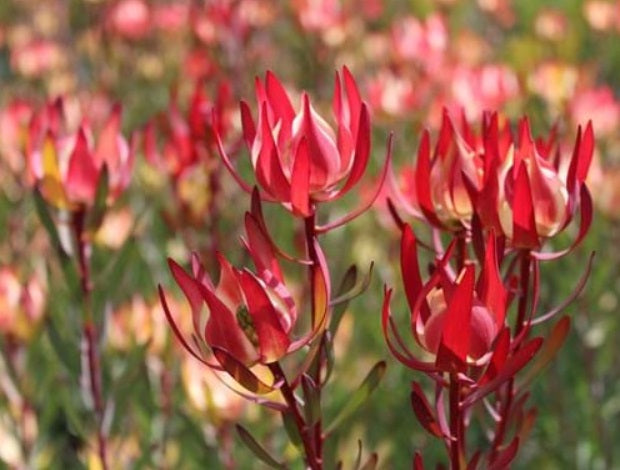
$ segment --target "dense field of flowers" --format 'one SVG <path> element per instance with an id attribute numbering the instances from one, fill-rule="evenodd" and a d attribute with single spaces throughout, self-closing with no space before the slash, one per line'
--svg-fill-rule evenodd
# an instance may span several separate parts
<path id="1" fill-rule="evenodd" d="M 605 469 L 620 466 L 620 360 L 619 332 L 620 152 L 620 2 L 613 0 L 416 0 L 397 2 L 377 0 L 1 0 L 0 7 L 0 456 L 3 468 L 161 468 L 460 469 L 551 468 Z"/>

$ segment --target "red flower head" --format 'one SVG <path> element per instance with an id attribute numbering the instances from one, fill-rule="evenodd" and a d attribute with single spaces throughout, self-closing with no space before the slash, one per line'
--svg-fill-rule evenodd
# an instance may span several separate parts
<path id="1" fill-rule="evenodd" d="M 70 129 L 64 111 L 63 100 L 59 99 L 47 105 L 31 122 L 27 151 L 30 175 L 37 183 L 48 202 L 61 209 L 74 210 L 81 206 L 93 206 L 103 166 L 107 168 L 109 180 L 109 196 L 114 200 L 129 184 L 133 165 L 134 153 L 132 147 L 120 132 L 122 107 L 116 104 L 96 139 L 89 123 L 84 117 L 77 130 Z"/>
<path id="2" fill-rule="evenodd" d="M 504 327 L 507 304 L 507 293 L 503 285 L 498 265 L 494 235 L 489 235 L 486 247 L 484 263 L 476 281 L 476 270 L 474 264 L 467 264 L 456 277 L 447 263 L 452 253 L 451 247 L 438 263 L 430 279 L 426 283 L 421 280 L 417 258 L 416 240 L 411 227 L 404 225 L 401 243 L 401 269 L 408 302 L 411 312 L 411 325 L 414 338 L 423 349 L 435 356 L 435 363 L 419 363 L 411 356 L 411 361 L 405 357 L 407 365 L 424 370 L 465 371 L 468 365 L 481 365 L 487 363 L 497 336 Z M 384 325 L 386 336 L 389 317 L 389 300 L 392 292 L 388 292 L 384 304 Z"/>
<path id="3" fill-rule="evenodd" d="M 178 178 L 186 169 L 198 164 L 204 164 L 211 156 L 211 146 L 214 141 L 211 131 L 213 126 L 221 136 L 226 136 L 230 130 L 229 108 L 231 87 L 228 83 L 223 83 L 218 87 L 215 99 L 210 99 L 205 92 L 204 82 L 197 80 L 189 104 L 186 118 L 179 108 L 176 93 L 171 98 L 171 102 L 167 113 L 150 122 L 146 127 L 144 133 L 144 149 L 147 160 L 150 164 L 171 174 L 174 179 Z M 163 148 L 161 153 L 157 145 L 157 133 L 164 136 Z"/>
<path id="4" fill-rule="evenodd" d="M 309 96 L 304 92 L 301 99 L 300 109 L 296 111 L 282 85 L 272 72 L 267 72 L 264 82 L 256 79 L 256 93 L 259 110 L 257 123 L 253 118 L 246 102 L 241 102 L 241 115 L 244 138 L 250 153 L 253 168 L 264 199 L 281 203 L 296 215 L 307 217 L 313 214 L 317 203 L 331 201 L 344 195 L 360 180 L 368 164 L 370 153 L 370 119 L 366 104 L 362 101 L 355 81 L 347 68 L 343 67 L 342 74 L 336 74 L 333 102 L 333 110 L 337 125 L 336 131 L 312 108 Z M 243 188 L 250 192 L 251 188 L 236 173 L 220 142 L 220 152 L 226 165 Z"/>
<path id="5" fill-rule="evenodd" d="M 442 123 L 434 151 L 431 157 L 430 133 L 425 129 L 419 146 L 413 183 L 405 193 L 396 190 L 397 195 L 396 200 L 413 215 L 418 215 L 416 205 L 428 221 L 436 227 L 457 231 L 470 226 L 474 208 L 468 188 L 468 182 L 477 188 L 482 185 L 483 171 L 482 149 L 480 147 L 480 139 L 475 137 L 463 115 L 461 131 L 457 128 L 447 110 L 444 110 Z"/>
<path id="6" fill-rule="evenodd" d="M 159 293 L 166 316 L 179 340 L 193 356 L 208 366 L 218 370 L 226 370 L 242 385 L 251 391 L 259 393 L 270 391 L 272 387 L 263 383 L 248 369 L 257 364 L 269 364 L 311 342 L 325 327 L 327 323 L 329 288 L 326 266 L 319 245 L 315 244 L 319 260 L 314 269 L 314 323 L 310 331 L 300 338 L 294 339 L 292 334 L 298 315 L 296 306 L 286 286 L 271 241 L 264 230 L 261 220 L 254 214 L 246 213 L 246 228 L 247 238 L 244 242 L 257 269 L 257 274 L 245 269 L 235 269 L 223 256 L 217 255 L 220 266 L 220 277 L 217 287 L 194 255 L 192 261 L 193 273 L 189 274 L 173 261 L 169 260 L 170 268 L 175 279 L 191 304 L 194 333 L 192 337 L 198 343 L 192 347 L 177 325 L 169 309 L 162 288 Z M 201 317 L 205 306 L 208 318 Z"/>
<path id="7" fill-rule="evenodd" d="M 503 151 L 498 143 L 497 118 L 492 117 L 485 139 L 485 161 L 484 182 L 479 192 L 475 194 L 476 208 L 483 225 L 493 227 L 505 235 L 513 247 L 533 250 L 539 248 L 545 239 L 552 237 L 561 231 L 571 222 L 577 207 L 581 205 L 581 228 L 573 247 L 584 237 L 590 225 L 592 214 L 592 202 L 585 183 L 594 148 L 594 137 L 590 122 L 583 133 L 580 127 L 571 160 L 563 159 L 556 142 L 555 132 L 546 141 L 533 139 L 527 117 L 519 122 L 518 141 Z"/>

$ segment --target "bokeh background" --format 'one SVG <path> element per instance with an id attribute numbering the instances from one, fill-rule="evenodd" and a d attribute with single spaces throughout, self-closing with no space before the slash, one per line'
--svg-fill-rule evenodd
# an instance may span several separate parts
<path id="1" fill-rule="evenodd" d="M 319 109 L 328 116 L 335 70 L 346 64 L 352 71 L 372 112 L 374 173 L 382 164 L 388 132 L 395 132 L 394 168 L 405 188 L 422 128 L 437 132 L 443 107 L 479 125 L 483 110 L 499 110 L 514 121 L 527 113 L 535 134 L 545 136 L 554 125 L 567 147 L 573 142 L 578 124 L 593 120 L 597 145 L 589 183 L 598 210 L 586 243 L 564 260 L 543 267 L 542 309 L 557 304 L 572 291 L 591 251 L 598 252 L 586 291 L 570 308 L 574 327 L 557 360 L 534 385 L 531 401 L 538 409 L 538 421 L 513 468 L 608 469 L 620 467 L 620 348 L 619 338 L 620 173 L 620 2 L 611 0 L 440 0 L 389 1 L 385 0 L 179 0 L 1 0 L 0 5 L 0 459 L 7 468 L 97 468 L 88 408 L 79 392 L 80 313 L 35 211 L 25 157 L 25 137 L 33 112 L 59 95 L 76 122 L 86 115 L 96 128 L 117 101 L 123 105 L 123 131 L 135 134 L 136 162 L 130 188 L 112 207 L 94 238 L 95 314 L 103 324 L 104 388 L 112 403 L 107 417 L 114 468 L 257 468 L 254 457 L 239 443 L 231 423 L 242 422 L 273 448 L 294 457 L 278 418 L 233 396 L 174 343 L 158 303 L 156 287 L 159 282 L 186 308 L 167 271 L 166 256 L 185 261 L 192 250 L 209 255 L 215 247 L 240 263 L 244 261 L 238 240 L 250 198 L 238 189 L 208 145 L 191 165 L 178 163 L 191 121 L 191 103 L 200 89 L 208 110 L 215 109 L 225 129 L 228 146 L 239 147 L 238 99 L 254 100 L 254 77 L 271 69 L 293 94 L 307 89 Z M 402 288 L 397 267 L 398 233 L 381 200 L 376 208 L 345 228 L 332 232 L 323 240 L 333 278 L 338 280 L 352 262 L 364 270 L 374 259 L 376 268 L 368 291 L 350 304 L 337 338 L 337 362 L 324 411 L 331 417 L 376 360 L 388 360 L 387 376 L 367 404 L 341 428 L 327 447 L 328 469 L 340 458 L 350 466 L 361 438 L 366 452 L 379 452 L 381 468 L 409 468 L 413 451 L 420 448 L 433 462 L 444 454 L 417 424 L 409 405 L 410 372 L 390 359 L 381 336 L 379 318 L 384 283 Z M 267 207 L 267 218 L 281 242 L 295 250 L 299 233 L 279 207 Z M 327 221 L 358 201 L 353 195 L 343 205 L 328 205 L 319 216 Z M 143 137 L 150 125 L 157 151 L 149 152 Z M 574 231 L 553 242 L 559 247 L 569 244 Z M 424 237 L 429 229 L 420 221 L 409 220 Z M 246 150 L 237 151 L 240 163 L 248 171 Z M 394 311 L 404 311 L 403 295 L 397 295 Z"/>

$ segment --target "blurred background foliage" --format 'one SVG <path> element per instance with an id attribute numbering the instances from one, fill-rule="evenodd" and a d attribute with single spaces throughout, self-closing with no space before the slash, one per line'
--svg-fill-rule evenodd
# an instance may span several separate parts
<path id="1" fill-rule="evenodd" d="M 292 91 L 307 89 L 327 116 L 335 70 L 345 63 L 351 68 L 373 113 L 373 169 L 382 163 L 388 132 L 395 132 L 394 169 L 406 185 L 405 165 L 412 163 L 422 127 L 437 131 L 443 105 L 477 123 L 485 109 L 499 109 L 511 120 L 528 113 L 536 134 L 545 136 L 555 123 L 567 146 L 572 143 L 578 124 L 593 120 L 598 144 L 590 181 L 598 212 L 588 240 L 567 259 L 543 267 L 542 308 L 556 305 L 574 289 L 590 251 L 598 252 L 587 290 L 570 308 L 574 327 L 560 356 L 534 386 L 531 402 L 539 409 L 538 421 L 514 468 L 606 469 L 620 466 L 620 348 L 618 344 L 620 145 L 620 3 L 612 0 L 476 0 L 411 0 L 403 3 L 380 0 L 218 0 L 168 2 L 164 0 L 4 0 L 0 2 L 0 254 L 0 459 L 7 468 L 97 468 L 88 400 L 80 392 L 80 314 L 73 291 L 37 217 L 24 157 L 24 136 L 33 110 L 59 95 L 94 121 L 115 102 L 123 103 L 123 130 L 140 134 L 149 120 L 165 121 L 176 101 L 183 115 L 197 81 L 213 101 L 222 96 L 222 116 L 229 120 L 229 144 L 240 138 L 237 100 L 253 101 L 254 77 L 271 68 Z M 172 340 L 155 293 L 159 282 L 175 293 L 165 259 L 186 260 L 191 250 L 210 254 L 215 246 L 240 264 L 245 261 L 238 240 L 250 198 L 239 190 L 210 150 L 200 161 L 201 170 L 173 184 L 169 173 L 147 160 L 140 142 L 131 187 L 108 212 L 102 228 L 93 237 L 94 311 L 105 328 L 102 344 L 105 392 L 109 399 L 106 416 L 114 468 L 257 468 L 254 458 L 237 440 L 232 423 L 239 421 L 284 455 L 295 458 L 278 417 L 243 403 L 185 354 Z M 376 268 L 369 290 L 350 304 L 336 341 L 337 364 L 324 412 L 332 417 L 374 362 L 387 358 L 388 374 L 368 403 L 335 434 L 327 449 L 327 469 L 343 458 L 347 469 L 355 459 L 358 438 L 364 443 L 364 452 L 378 451 L 381 468 L 409 468 L 413 451 L 422 448 L 427 459 L 438 461 L 444 454 L 416 423 L 408 401 L 412 373 L 388 358 L 378 322 L 384 283 L 402 288 L 397 263 L 398 235 L 382 201 L 374 211 L 325 237 L 324 244 L 333 279 L 338 281 L 352 262 L 364 270 L 374 259 Z M 274 236 L 288 249 L 300 249 L 299 232 L 277 206 L 265 208 Z M 332 204 L 319 216 L 327 221 L 345 209 Z M 421 221 L 410 221 L 423 237 L 430 233 Z M 399 294 L 392 309 L 404 312 L 404 296 Z M 239 164 L 250 174 L 244 149 Z M 571 243 L 568 235 L 557 240 L 557 247 Z"/>

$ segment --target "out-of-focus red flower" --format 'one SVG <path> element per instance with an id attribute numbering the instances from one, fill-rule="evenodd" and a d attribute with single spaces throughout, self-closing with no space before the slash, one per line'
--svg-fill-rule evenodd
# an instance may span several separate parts
<path id="1" fill-rule="evenodd" d="M 225 82 L 220 85 L 213 99 L 206 95 L 204 83 L 197 81 L 185 115 L 180 111 L 177 97 L 173 96 L 167 112 L 150 122 L 146 127 L 144 133 L 144 148 L 147 162 L 170 179 L 174 195 L 183 210 L 188 210 L 191 220 L 202 221 L 212 199 L 210 178 L 217 167 L 218 160 L 213 158 L 214 144 L 213 128 L 220 135 L 226 137 L 231 130 L 231 92 L 229 84 Z M 161 145 L 157 144 L 160 136 Z"/>
<path id="2" fill-rule="evenodd" d="M 220 266 L 220 278 L 216 286 L 197 258 L 192 257 L 192 274 L 188 273 L 170 259 L 169 265 L 176 282 L 181 288 L 192 307 L 193 336 L 200 343 L 193 347 L 181 331 L 173 317 L 161 287 L 160 295 L 166 316 L 179 340 L 192 355 L 204 364 L 217 370 L 225 370 L 241 384 L 252 391 L 264 393 L 270 391 L 271 387 L 260 382 L 258 378 L 248 381 L 247 377 L 253 373 L 248 369 L 257 364 L 269 365 L 310 342 L 326 327 L 330 286 L 326 265 L 319 246 L 316 242 L 317 262 L 313 268 L 313 324 L 309 332 L 297 339 L 292 337 L 293 329 L 298 317 L 297 307 L 286 285 L 270 239 L 255 214 L 247 213 L 245 222 L 247 238 L 244 242 L 256 267 L 257 275 L 246 269 L 236 269 L 221 255 L 217 255 Z M 202 314 L 206 307 L 206 322 Z"/>
<path id="3" fill-rule="evenodd" d="M 206 78 L 213 74 L 217 67 L 213 59 L 204 48 L 198 48 L 188 51 L 183 64 L 184 71 L 191 79 L 198 80 Z"/>
<path id="4" fill-rule="evenodd" d="M 418 345 L 435 357 L 435 363 L 419 363 L 414 359 L 407 364 L 423 370 L 454 371 L 465 371 L 468 365 L 485 365 L 490 358 L 495 339 L 504 326 L 507 304 L 507 295 L 498 266 L 495 235 L 489 235 L 485 252 L 485 261 L 476 280 L 476 270 L 474 264 L 468 264 L 455 276 L 447 266 L 452 249 L 439 261 L 429 281 L 423 282 L 419 270 L 415 235 L 407 224 L 403 229 L 401 244 L 401 272 L 411 314 L 411 326 L 413 335 Z M 389 317 L 389 307 L 390 291 L 387 292 L 384 305 L 384 327 Z"/>
<path id="5" fill-rule="evenodd" d="M 105 21 L 107 27 L 110 32 L 124 38 L 132 40 L 138 40 L 143 38 L 149 33 L 151 25 L 151 13 L 148 5 L 145 0 L 119 0 L 108 10 Z"/>
<path id="6" fill-rule="evenodd" d="M 264 82 L 256 80 L 256 92 L 259 110 L 258 121 L 254 121 L 247 103 L 241 101 L 241 115 L 244 139 L 249 151 L 257 182 L 263 190 L 261 196 L 266 200 L 279 202 L 296 215 L 307 217 L 314 213 L 316 204 L 340 198 L 358 183 L 365 171 L 370 157 L 370 118 L 366 104 L 362 101 L 355 80 L 345 66 L 341 73 L 336 74 L 333 102 L 333 110 L 337 125 L 336 131 L 314 110 L 306 93 L 302 93 L 300 109 L 295 111 L 283 86 L 273 73 L 267 72 Z M 219 138 L 218 145 L 225 164 L 246 191 L 251 192 L 251 187 L 240 178 L 226 153 Z"/>
<path id="7" fill-rule="evenodd" d="M 62 99 L 58 99 L 44 107 L 32 120 L 28 139 L 27 152 L 29 172 L 34 181 L 39 185 L 43 195 L 51 204 L 61 209 L 73 210 L 80 206 L 89 206 L 93 204 L 102 169 L 105 165 L 108 172 L 109 196 L 111 200 L 117 198 L 130 182 L 134 156 L 134 151 L 120 131 L 122 110 L 119 104 L 115 106 L 95 139 L 89 120 L 85 116 L 77 130 L 69 129 Z"/>
<path id="8" fill-rule="evenodd" d="M 620 105 L 616 99 L 612 90 L 607 86 L 601 86 L 601 87 L 583 90 L 576 92 L 570 104 L 570 112 L 574 123 L 577 124 L 586 120 L 591 120 L 597 135 L 604 136 L 610 136 L 618 132 L 618 126 L 620 119 Z"/>

